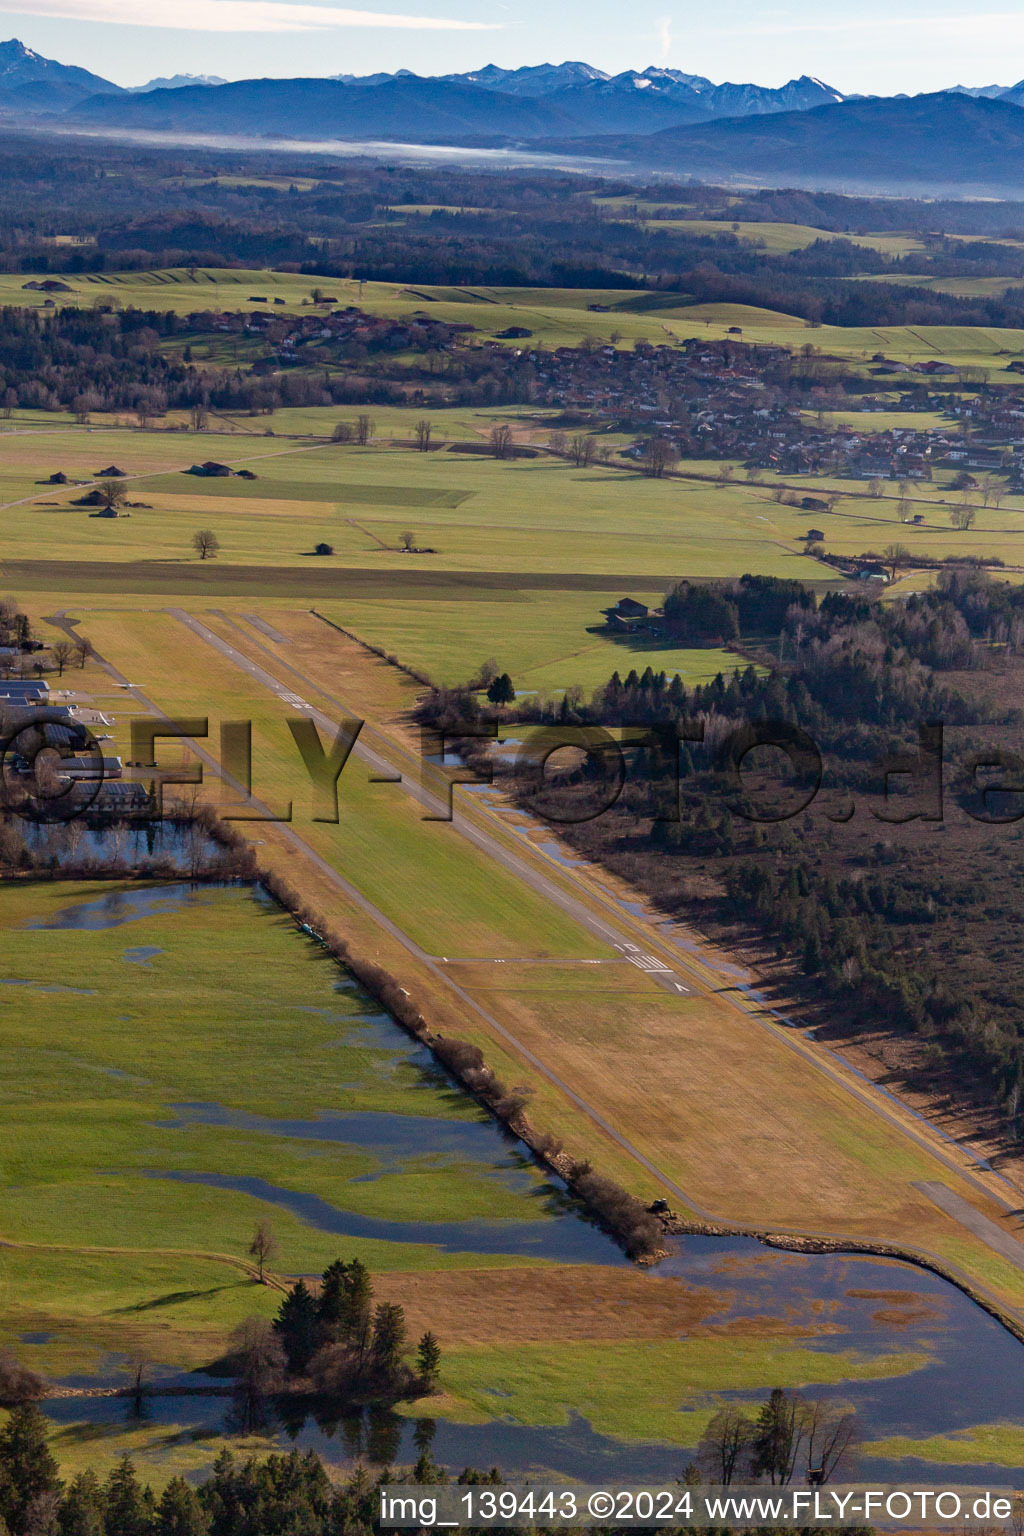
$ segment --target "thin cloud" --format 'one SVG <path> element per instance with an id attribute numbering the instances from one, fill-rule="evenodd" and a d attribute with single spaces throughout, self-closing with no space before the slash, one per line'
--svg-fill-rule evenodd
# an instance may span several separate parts
<path id="1" fill-rule="evenodd" d="M 672 16 L 662 16 L 656 21 L 655 26 L 660 48 L 660 55 L 662 60 L 666 60 L 670 53 L 672 42 Z"/>
<path id="2" fill-rule="evenodd" d="M 441 31 L 480 31 L 500 29 L 494 24 L 435 17 L 406 15 L 301 3 L 291 5 L 280 0 L 32 0 L 31 10 L 34 17 L 217 33 L 317 33 L 345 27 Z M 0 11 L 23 13 L 25 4 L 0 1 Z"/>

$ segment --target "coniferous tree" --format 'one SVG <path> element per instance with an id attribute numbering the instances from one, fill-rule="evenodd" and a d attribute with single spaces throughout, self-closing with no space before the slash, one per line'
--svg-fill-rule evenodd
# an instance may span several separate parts
<path id="1" fill-rule="evenodd" d="M 106 1522 L 108 1530 L 116 1532 L 118 1536 L 154 1536 L 155 1502 L 151 1489 L 141 1486 L 132 1462 L 126 1454 L 110 1474 L 105 1484 Z"/>
<path id="2" fill-rule="evenodd" d="M 106 1529 L 104 1515 L 104 1496 L 96 1475 L 91 1469 L 77 1475 L 67 1488 L 58 1511 L 57 1524 L 61 1536 L 104 1536 Z"/>
<path id="3" fill-rule="evenodd" d="M 441 1356 L 439 1341 L 433 1333 L 428 1331 L 421 1337 L 417 1349 L 417 1367 L 425 1388 L 431 1390 L 437 1385 Z"/>
<path id="4" fill-rule="evenodd" d="M 776 1387 L 759 1412 L 752 1444 L 752 1458 L 751 1469 L 755 1477 L 767 1476 L 772 1484 L 787 1484 L 792 1479 L 801 1444 L 805 1435 L 805 1414 L 803 1401 L 795 1394 Z"/>
<path id="5" fill-rule="evenodd" d="M 307 1367 L 317 1347 L 318 1316 L 316 1302 L 303 1281 L 299 1279 L 283 1301 L 273 1325 L 275 1331 L 279 1336 L 284 1349 L 289 1372 L 293 1374 L 301 1374 Z"/>
<path id="6" fill-rule="evenodd" d="M 346 1276 L 347 1310 L 344 1337 L 347 1341 L 364 1347 L 368 1333 L 372 1300 L 372 1282 L 368 1271 L 359 1259 L 354 1259 L 347 1267 Z"/>
<path id="7" fill-rule="evenodd" d="M 155 1529 L 155 1536 L 206 1536 L 210 1529 L 209 1521 L 196 1494 L 182 1478 L 175 1478 L 168 1483 L 158 1505 Z"/>
<path id="8" fill-rule="evenodd" d="M 20 1536 L 26 1528 L 29 1510 L 35 1500 L 58 1489 L 60 1485 L 58 1465 L 48 1447 L 48 1424 L 41 1412 L 31 1404 L 15 1408 L 0 1434 L 0 1518 L 4 1519 L 14 1536 Z"/>
<path id="9" fill-rule="evenodd" d="M 375 1308 L 371 1349 L 371 1357 L 375 1368 L 384 1378 L 392 1378 L 401 1367 L 401 1358 L 406 1339 L 406 1327 L 404 1310 L 399 1304 L 381 1303 Z"/>
<path id="10" fill-rule="evenodd" d="M 318 1324 L 322 1343 L 337 1343 L 343 1339 L 347 1331 L 348 1305 L 347 1266 L 339 1259 L 332 1262 L 323 1272 L 321 1289 L 317 1302 Z"/>

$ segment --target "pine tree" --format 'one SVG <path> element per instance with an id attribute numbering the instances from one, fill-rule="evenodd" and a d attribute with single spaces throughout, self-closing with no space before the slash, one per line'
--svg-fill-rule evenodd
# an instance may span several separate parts
<path id="1" fill-rule="evenodd" d="M 320 1335 L 324 1343 L 338 1343 L 342 1337 L 347 1308 L 346 1264 L 338 1258 L 323 1271 L 320 1294 L 317 1299 L 317 1312 Z"/>
<path id="2" fill-rule="evenodd" d="M 57 1524 L 61 1536 L 104 1536 L 105 1528 L 103 1494 L 97 1476 L 91 1469 L 77 1475 L 68 1486 L 58 1512 Z"/>
<path id="3" fill-rule="evenodd" d="M 155 1502 L 150 1489 L 140 1484 L 130 1458 L 126 1455 L 110 1474 L 105 1485 L 106 1523 L 108 1531 L 116 1531 L 118 1536 L 152 1536 L 154 1526 Z"/>
<path id="4" fill-rule="evenodd" d="M 195 1493 L 182 1478 L 171 1479 L 165 1489 L 158 1506 L 155 1530 L 156 1536 L 206 1536 L 210 1529 L 210 1524 Z"/>
<path id="5" fill-rule="evenodd" d="M 0 1434 L 0 1519 L 4 1519 L 16 1536 L 24 1529 L 28 1510 L 36 1498 L 59 1489 L 58 1466 L 48 1447 L 48 1424 L 41 1412 L 34 1405 L 24 1405 L 15 1409 Z"/>
<path id="6" fill-rule="evenodd" d="M 439 1373 L 441 1354 L 439 1342 L 434 1334 L 428 1330 L 420 1339 L 417 1350 L 417 1367 L 422 1381 L 427 1390 L 432 1390 L 436 1385 Z"/>
<path id="7" fill-rule="evenodd" d="M 344 1337 L 347 1341 L 364 1347 L 369 1327 L 372 1298 L 372 1283 L 369 1273 L 360 1260 L 354 1258 L 348 1266 L 346 1274 L 347 1308 Z"/>
<path id="8" fill-rule="evenodd" d="M 799 1396 L 776 1387 L 759 1412 L 753 1444 L 752 1472 L 755 1477 L 768 1476 L 772 1484 L 786 1484 L 791 1480 L 804 1433 L 803 1403 Z"/>
<path id="9" fill-rule="evenodd" d="M 802 966 L 804 973 L 810 975 L 817 973 L 821 969 L 823 962 L 823 956 L 821 943 L 816 931 L 812 930 L 807 936 L 804 944 Z"/>
<path id="10" fill-rule="evenodd" d="M 306 1369 L 317 1347 L 318 1321 L 317 1304 L 303 1281 L 299 1280 L 285 1297 L 273 1325 L 274 1330 L 279 1336 L 284 1349 L 289 1372 L 293 1374 L 300 1374 Z"/>
<path id="11" fill-rule="evenodd" d="M 399 1304 L 381 1303 L 375 1309 L 371 1353 L 375 1368 L 382 1376 L 389 1378 L 395 1375 L 401 1365 L 401 1358 L 406 1339 L 406 1327 L 404 1310 Z"/>
<path id="12" fill-rule="evenodd" d="M 420 1455 L 414 1465 L 413 1474 L 413 1480 L 418 1485 L 440 1484 L 447 1481 L 447 1474 L 431 1457 L 429 1450 L 424 1450 Z"/>

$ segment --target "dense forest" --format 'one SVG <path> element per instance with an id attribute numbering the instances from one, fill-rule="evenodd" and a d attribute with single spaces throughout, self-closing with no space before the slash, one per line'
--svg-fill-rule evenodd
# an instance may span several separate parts
<path id="1" fill-rule="evenodd" d="M 665 600 L 665 626 L 681 645 L 729 642 L 739 652 L 735 672 L 691 688 L 660 670 L 618 672 L 588 701 L 574 691 L 546 704 L 492 704 L 465 690 L 436 690 L 422 703 L 422 717 L 452 735 L 493 722 L 539 725 L 648 733 L 645 746 L 626 749 L 628 772 L 618 793 L 618 747 L 593 749 L 582 766 L 550 779 L 520 762 L 515 790 L 524 806 L 555 821 L 568 840 L 645 890 L 663 907 L 731 937 L 756 935 L 781 994 L 805 1009 L 820 1035 L 855 1039 L 879 1020 L 911 1046 L 887 1057 L 913 1085 L 954 1104 L 973 1101 L 992 1133 L 1016 1142 L 1024 1124 L 1024 1040 L 1018 1001 L 1024 979 L 1017 900 L 1024 833 L 1024 761 L 1020 749 L 1024 588 L 963 572 L 941 574 L 936 588 L 889 606 L 837 593 L 818 600 L 798 583 L 750 576 L 737 583 L 682 584 Z"/>

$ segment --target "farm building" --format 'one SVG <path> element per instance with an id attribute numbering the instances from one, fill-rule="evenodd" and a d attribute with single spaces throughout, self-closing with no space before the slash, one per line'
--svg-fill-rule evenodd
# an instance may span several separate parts
<path id="1" fill-rule="evenodd" d="M 229 477 L 233 473 L 229 466 L 214 461 L 206 461 L 200 465 L 193 464 L 186 473 L 202 477 Z"/>

